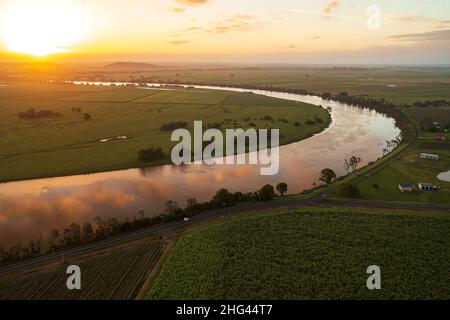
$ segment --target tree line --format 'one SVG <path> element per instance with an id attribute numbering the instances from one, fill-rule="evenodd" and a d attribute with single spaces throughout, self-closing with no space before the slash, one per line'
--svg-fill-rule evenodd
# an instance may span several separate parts
<path id="1" fill-rule="evenodd" d="M 333 94 L 329 92 L 317 93 L 301 88 L 290 88 L 278 87 L 271 85 L 258 85 L 240 84 L 218 83 L 209 83 L 172 80 L 174 81 L 158 81 L 161 83 L 179 84 L 192 85 L 204 85 L 241 88 L 251 90 L 267 90 L 271 91 L 305 95 L 315 95 L 327 100 L 331 100 L 352 105 L 360 108 L 372 110 L 385 115 L 394 119 L 397 127 L 401 130 L 401 137 L 402 142 L 408 142 L 412 140 L 415 135 L 415 127 L 402 110 L 395 104 L 386 100 L 385 98 L 377 99 L 371 98 L 364 95 L 352 96 L 345 92 L 341 92 L 338 94 Z M 403 104 L 402 107 L 411 107 L 411 105 Z M 422 104 L 419 102 L 417 106 Z"/>
<path id="2" fill-rule="evenodd" d="M 53 118 L 57 118 L 62 117 L 62 113 L 56 112 L 49 110 L 36 110 L 32 108 L 25 111 L 19 113 L 19 118 L 22 119 L 34 119 Z"/>
<path id="3" fill-rule="evenodd" d="M 161 125 L 160 130 L 163 131 L 171 131 L 182 128 L 186 128 L 188 127 L 188 123 L 184 121 L 175 121 L 177 122 L 172 122 L 164 124 Z"/>
<path id="4" fill-rule="evenodd" d="M 256 191 L 247 193 L 237 192 L 233 193 L 224 188 L 219 189 L 209 201 L 204 202 L 200 202 L 193 198 L 188 199 L 185 207 L 181 208 L 176 201 L 170 200 L 166 202 L 165 210 L 158 216 L 146 217 L 144 211 L 139 211 L 136 216 L 131 219 L 127 218 L 122 220 L 112 217 L 104 219 L 98 216 L 94 219 L 94 223 L 86 222 L 81 224 L 73 223 L 61 230 L 57 229 L 51 229 L 45 241 L 42 236 L 36 241 L 32 241 L 26 246 L 19 243 L 8 249 L 0 248 L 0 264 L 6 264 L 26 260 L 45 253 L 51 253 L 59 250 L 71 248 L 79 245 L 92 243 L 103 240 L 121 234 L 133 231 L 163 223 L 191 217 L 197 214 L 210 210 L 231 207 L 243 202 L 256 201 L 271 201 L 277 194 L 284 196 L 288 189 L 288 185 L 282 181 L 275 188 L 268 184 Z"/>
<path id="5" fill-rule="evenodd" d="M 414 103 L 411 105 L 405 105 L 405 107 L 414 107 L 421 108 L 440 107 L 450 107 L 450 101 L 442 99 L 438 99 L 440 100 L 434 100 L 418 101 Z"/>

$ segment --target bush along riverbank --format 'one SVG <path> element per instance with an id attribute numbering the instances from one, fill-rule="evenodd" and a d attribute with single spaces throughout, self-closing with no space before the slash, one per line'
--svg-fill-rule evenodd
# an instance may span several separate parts
<path id="1" fill-rule="evenodd" d="M 78 246 L 104 240 L 117 235 L 145 228 L 159 224 L 192 217 L 197 214 L 211 210 L 231 207 L 241 203 L 255 201 L 268 201 L 273 200 L 276 195 L 275 188 L 271 185 L 266 185 L 257 191 L 248 193 L 236 192 L 233 193 L 224 188 L 219 189 L 209 202 L 199 202 L 194 198 L 188 199 L 185 208 L 180 208 L 177 202 L 170 200 L 166 202 L 166 207 L 160 215 L 151 217 L 147 217 L 143 211 L 139 211 L 135 217 L 122 220 L 115 218 L 104 219 L 99 217 L 95 218 L 94 223 L 86 222 L 81 224 L 73 223 L 63 230 L 55 229 L 49 231 L 47 236 L 31 242 L 25 246 L 19 243 L 9 249 L 5 249 L 0 246 L 0 265 L 4 265 L 26 260 L 45 254 L 51 253 Z M 283 196 L 287 190 L 287 184 L 281 182 L 277 187 L 278 193 Z"/>

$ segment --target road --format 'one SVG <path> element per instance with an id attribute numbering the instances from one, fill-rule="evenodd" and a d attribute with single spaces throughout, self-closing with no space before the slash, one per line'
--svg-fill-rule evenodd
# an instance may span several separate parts
<path id="1" fill-rule="evenodd" d="M 263 210 L 281 208 L 286 208 L 293 209 L 303 207 L 357 207 L 402 209 L 411 210 L 444 210 L 450 213 L 450 209 L 439 207 L 429 204 L 383 202 L 368 200 L 352 199 L 334 200 L 326 198 L 326 194 L 322 193 L 307 200 L 294 198 L 278 199 L 273 201 L 263 202 L 255 202 L 247 203 L 232 207 L 201 213 L 191 218 L 190 222 L 185 222 L 181 220 L 160 224 L 114 237 L 106 240 L 84 245 L 31 259 L 10 265 L 0 267 L 0 275 L 20 271 L 54 262 L 62 261 L 63 257 L 66 258 L 88 253 L 107 248 L 140 238 L 150 236 L 170 234 L 180 227 L 201 223 L 217 217 L 233 215 L 240 213 Z"/>

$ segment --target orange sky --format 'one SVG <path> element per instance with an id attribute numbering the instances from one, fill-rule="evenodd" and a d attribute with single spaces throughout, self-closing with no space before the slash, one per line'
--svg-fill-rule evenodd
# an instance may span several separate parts
<path id="1" fill-rule="evenodd" d="M 353 61 L 384 63 L 402 61 L 402 56 L 422 62 L 449 63 L 450 19 L 450 2 L 446 0 L 422 1 L 417 0 L 377 1 L 381 12 L 381 28 L 377 30 L 368 30 L 366 10 L 373 2 L 362 0 L 355 1 L 335 0 L 268 0 L 264 1 L 242 0 L 136 0 L 120 1 L 98 0 L 0 0 L 0 51 L 4 55 L 13 52 L 24 53 L 54 59 L 112 60 L 116 59 L 172 61 L 193 61 L 330 62 Z"/>

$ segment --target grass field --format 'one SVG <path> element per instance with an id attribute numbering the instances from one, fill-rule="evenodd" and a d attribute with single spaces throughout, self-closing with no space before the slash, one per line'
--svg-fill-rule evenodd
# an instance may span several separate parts
<path id="1" fill-rule="evenodd" d="M 316 93 L 329 92 L 336 94 L 345 91 L 352 95 L 366 95 L 376 98 L 385 98 L 395 103 L 412 103 L 419 100 L 434 99 L 450 99 L 450 69 L 424 68 L 370 68 L 366 69 L 348 68 L 293 68 L 265 68 L 217 70 L 211 71 L 206 70 L 202 71 L 182 72 L 178 77 L 163 74 L 160 76 L 170 79 L 179 79 L 193 81 L 216 82 L 234 84 L 266 84 L 281 87 L 306 89 Z"/>
<path id="2" fill-rule="evenodd" d="M 23 300 L 56 299 L 72 300 L 77 299 L 112 299 L 117 300 L 134 298 L 141 288 L 149 272 L 156 264 L 162 253 L 163 243 L 159 241 L 141 241 L 123 247 L 96 253 L 86 257 L 72 258 L 58 264 L 47 266 L 41 270 L 34 270 L 10 275 L 0 276 L 0 299 L 19 299 Z M 67 290 L 66 281 L 69 276 L 66 272 L 67 267 L 72 264 L 77 264 L 81 270 L 81 290 Z"/>
<path id="3" fill-rule="evenodd" d="M 450 112 L 449 108 L 436 108 L 408 108 L 404 110 L 410 116 L 418 123 L 422 120 L 429 118 L 439 122 L 443 125 L 450 124 Z"/>
<path id="4" fill-rule="evenodd" d="M 192 130 L 194 120 L 203 120 L 204 124 L 211 123 L 220 123 L 223 129 L 236 127 L 249 128 L 252 122 L 259 128 L 280 128 L 280 144 L 300 140 L 324 129 L 329 120 L 329 114 L 325 109 L 307 104 L 243 93 L 237 93 L 214 90 L 185 89 L 161 90 L 124 87 L 80 86 L 55 84 L 51 85 L 15 82 L 10 82 L 6 87 L 0 87 L 0 182 L 23 179 L 86 173 L 145 166 L 149 164 L 138 161 L 137 152 L 142 148 L 161 147 L 168 157 L 150 164 L 169 163 L 170 148 L 175 144 L 169 140 L 171 132 L 163 132 L 159 130 L 161 124 L 179 121 L 186 121 Z M 34 120 L 20 119 L 17 114 L 30 108 L 60 112 L 63 117 Z M 305 125 L 305 120 L 321 118 L 324 123 L 312 125 Z M 273 117 L 274 121 L 260 120 L 265 114 Z M 83 113 L 90 113 L 92 120 L 83 120 Z M 128 136 L 126 140 L 113 139 L 119 136 Z M 72 108 L 80 108 L 82 113 L 72 112 Z M 303 124 L 299 127 L 294 126 L 295 120 Z M 278 120 L 281 118 L 289 119 L 288 123 Z M 112 139 L 102 144 L 101 139 Z M 250 117 L 250 121 L 243 120 Z"/>
<path id="5" fill-rule="evenodd" d="M 399 159 L 390 164 L 378 172 L 370 176 L 365 176 L 357 183 L 361 190 L 361 194 L 362 198 L 376 200 L 400 201 L 417 202 L 426 202 L 446 205 L 450 205 L 450 182 L 445 182 L 437 179 L 437 174 L 450 170 L 450 150 L 422 149 L 414 148 Z M 442 188 L 438 191 L 432 192 L 423 192 L 416 190 L 410 193 L 403 193 L 399 191 L 398 184 L 411 184 L 417 186 L 418 183 L 431 183 Z M 440 160 L 438 161 L 420 159 L 420 152 L 436 154 L 440 155 Z"/>
<path id="6" fill-rule="evenodd" d="M 197 66 L 192 68 L 175 66 L 146 71 L 127 71 L 125 67 L 114 72 L 104 68 L 91 69 L 89 75 L 70 73 L 71 77 L 87 77 L 94 79 L 100 76 L 106 80 L 127 81 L 133 79 L 139 81 L 143 79 L 148 82 L 169 81 L 215 83 L 220 83 L 234 85 L 271 85 L 279 87 L 306 89 L 316 93 L 330 92 L 336 94 L 345 91 L 352 95 L 365 95 L 375 98 L 384 98 L 398 104 L 413 103 L 417 101 L 437 99 L 445 99 L 450 100 L 450 68 L 446 67 L 384 67 L 354 68 L 283 65 L 273 66 L 234 66 L 218 67 Z"/>
<path id="7" fill-rule="evenodd" d="M 410 150 L 395 161 L 374 174 L 360 178 L 357 183 L 361 190 L 361 198 L 376 200 L 417 202 L 426 202 L 446 205 L 450 205 L 450 183 L 437 179 L 437 174 L 450 170 L 450 134 L 445 132 L 446 141 L 439 141 L 435 139 L 436 133 L 428 132 L 419 130 L 419 137 Z M 420 121 L 426 118 L 429 118 L 445 125 L 450 122 L 450 110 L 443 108 L 407 108 L 403 111 L 408 114 L 418 127 L 420 127 Z M 411 184 L 417 186 L 418 183 L 431 183 L 442 188 L 438 191 L 434 192 L 422 192 L 417 189 L 413 193 L 404 192 L 406 193 L 399 192 L 398 184 Z M 439 155 L 439 161 L 420 159 L 420 153 L 427 153 Z"/>
<path id="8" fill-rule="evenodd" d="M 359 209 L 302 209 L 298 211 L 283 211 L 257 216 L 244 217 L 203 227 L 183 236 L 179 239 L 147 294 L 147 299 L 408 299 L 450 299 L 450 253 L 447 249 L 450 245 L 450 217 L 448 213 L 414 212 Z M 378 265 L 381 269 L 381 290 L 368 290 L 366 286 L 368 275 L 366 271 L 369 265 Z"/>
<path id="9" fill-rule="evenodd" d="M 424 142 L 419 140 L 413 148 L 396 160 L 372 175 L 364 175 L 357 180 L 357 184 L 361 191 L 361 198 L 373 200 L 394 201 L 419 202 L 424 202 L 443 205 L 446 206 L 450 205 L 450 182 L 441 181 L 437 177 L 437 175 L 450 169 L 450 151 L 447 144 L 446 149 L 434 148 L 420 148 L 431 143 L 438 145 L 444 145 L 444 143 L 430 142 Z M 433 192 L 422 192 L 417 188 L 418 183 L 432 183 L 441 189 Z M 416 187 L 414 191 L 410 193 L 406 192 L 401 193 L 398 187 L 399 184 L 410 184 Z M 439 155 L 440 159 L 437 161 L 420 159 L 421 152 Z"/>

